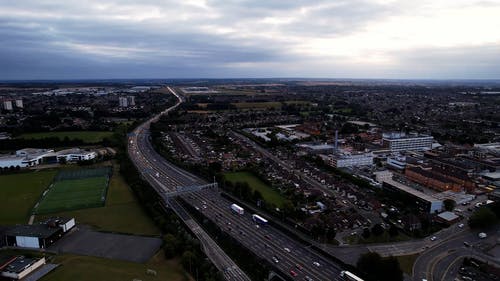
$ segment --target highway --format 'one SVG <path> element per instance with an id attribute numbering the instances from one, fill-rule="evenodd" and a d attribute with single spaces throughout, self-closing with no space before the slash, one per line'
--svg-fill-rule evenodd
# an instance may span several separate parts
<path id="1" fill-rule="evenodd" d="M 293 270 L 297 276 L 293 279 L 302 280 L 307 276 L 313 280 L 338 280 L 341 268 L 321 255 L 290 238 L 286 235 L 270 226 L 257 228 L 249 215 L 238 217 L 233 214 L 230 209 L 230 202 L 223 198 L 213 189 L 208 188 L 191 193 L 182 195 L 187 202 L 198 208 L 203 208 L 206 216 L 221 226 L 225 223 L 227 233 L 239 241 L 255 254 L 274 264 L 283 274 L 292 277 L 290 271 Z M 162 194 L 165 200 L 197 236 L 202 243 L 207 255 L 217 267 L 222 269 L 227 280 L 249 280 L 247 276 L 239 269 L 177 202 L 175 198 L 169 197 L 185 187 L 207 185 L 207 182 L 188 172 L 183 170 L 168 162 L 153 149 L 150 139 L 149 127 L 152 122 L 158 120 L 159 115 L 143 123 L 130 134 L 128 148 L 130 157 L 145 178 L 158 192 Z M 184 100 L 170 88 L 167 89 L 178 98 L 178 102 L 160 114 L 166 114 L 176 108 Z M 239 232 L 232 231 L 227 228 L 230 222 Z M 211 257 L 208 253 L 216 252 L 219 254 Z M 274 256 L 280 260 L 275 262 Z M 245 234 L 241 236 L 240 231 Z M 285 248 L 290 249 L 289 253 Z"/>
<path id="2" fill-rule="evenodd" d="M 229 209 L 232 202 L 222 197 L 216 192 L 209 189 L 204 190 L 181 196 L 191 205 L 201 211 L 204 215 L 238 241 L 257 255 L 275 265 L 282 272 L 289 275 L 292 269 L 297 275 L 294 279 L 303 280 L 307 276 L 313 280 L 337 280 L 341 270 L 339 266 L 316 252 L 294 240 L 269 225 L 257 227 L 256 223 L 252 220 L 250 212 L 240 216 Z M 277 258 L 278 262 L 273 259 Z"/>
<path id="3" fill-rule="evenodd" d="M 159 193 L 163 195 L 175 191 L 180 187 L 188 185 L 196 185 L 204 183 L 193 175 L 173 165 L 161 157 L 153 148 L 150 139 L 150 134 L 149 130 L 151 122 L 157 121 L 160 116 L 176 109 L 183 101 L 182 97 L 169 87 L 169 91 L 179 99 L 176 104 L 140 125 L 129 135 L 128 142 L 128 153 L 130 158 L 134 164 L 141 173 L 144 179 L 150 183 L 155 189 Z M 251 280 L 223 251 L 215 242 L 190 216 L 175 200 L 166 198 L 165 203 L 168 204 L 198 238 L 206 255 L 223 274 L 225 280 L 246 281 Z"/>

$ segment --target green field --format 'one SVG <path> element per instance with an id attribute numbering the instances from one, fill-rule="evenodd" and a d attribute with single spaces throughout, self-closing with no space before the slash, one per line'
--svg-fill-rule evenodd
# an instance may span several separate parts
<path id="1" fill-rule="evenodd" d="M 113 132 L 105 131 L 64 131 L 62 132 L 50 132 L 30 133 L 22 134 L 17 138 L 30 139 L 39 139 L 51 137 L 57 137 L 62 140 L 66 137 L 70 139 L 80 139 L 87 143 L 94 143 L 102 141 L 105 138 L 111 137 L 113 134 Z"/>
<path id="2" fill-rule="evenodd" d="M 59 212 L 50 216 L 74 217 L 78 223 L 90 225 L 98 230 L 145 235 L 158 235 L 160 232 L 153 222 L 136 200 L 132 191 L 120 174 L 118 169 L 118 165 L 114 165 L 115 170 L 112 175 L 109 185 L 105 206 L 101 207 L 84 209 L 71 211 Z M 49 215 L 38 218 L 38 220 L 42 220 Z"/>
<path id="3" fill-rule="evenodd" d="M 54 263 L 60 264 L 60 266 L 40 280 L 43 281 L 69 280 L 76 281 L 84 281 L 105 280 L 110 281 L 114 280 L 118 281 L 127 280 L 141 280 L 145 281 L 154 280 L 160 280 L 179 281 L 190 280 L 185 275 L 183 269 L 176 260 L 167 260 L 163 259 L 163 252 L 161 251 L 151 260 L 144 264 L 86 256 L 80 256 L 67 254 L 63 255 L 59 255 L 54 258 Z M 158 275 L 154 276 L 146 274 L 147 269 L 155 270 Z"/>
<path id="4" fill-rule="evenodd" d="M 249 172 L 231 172 L 225 174 L 225 179 L 233 183 L 240 182 L 245 182 L 249 185 L 252 190 L 257 190 L 261 193 L 263 197 L 266 202 L 272 203 L 281 208 L 286 200 L 286 199 L 281 196 L 279 192 L 276 191 L 271 187 Z"/>
<path id="5" fill-rule="evenodd" d="M 403 271 L 404 272 L 410 275 L 414 274 L 413 273 L 413 266 L 419 254 L 412 254 L 410 255 L 400 256 L 396 256 L 396 258 L 400 264 L 400 266 Z"/>
<path id="6" fill-rule="evenodd" d="M 240 102 L 238 103 L 232 103 L 236 108 L 241 109 L 260 109 L 273 108 L 280 109 L 282 105 L 281 102 Z"/>
<path id="7" fill-rule="evenodd" d="M 33 206 L 50 183 L 56 174 L 56 170 L 43 170 L 45 171 L 30 172 L 8 175 L 0 175 L 0 225 L 7 225 L 27 223 Z"/>

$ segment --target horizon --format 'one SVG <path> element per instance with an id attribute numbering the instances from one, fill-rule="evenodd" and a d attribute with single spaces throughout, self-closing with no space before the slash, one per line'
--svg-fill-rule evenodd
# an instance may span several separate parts
<path id="1" fill-rule="evenodd" d="M 184 1 L 109 1 L 103 4 L 98 1 L 89 1 L 83 4 L 78 1 L 57 1 L 41 3 L 32 0 L 16 1 L 0 1 L 0 34 L 5 41 L 0 48 L 0 79 L 7 80 L 163 79 L 146 77 L 172 77 L 167 79 L 223 79 L 227 77 L 242 79 L 297 77 L 308 79 L 366 79 L 441 80 L 498 79 L 500 73 L 500 17 L 500 0 L 422 1 L 415 3 L 399 0 L 361 0 L 334 2 L 329 1 L 284 3 L 277 1 L 243 1 L 236 3 L 198 0 Z"/>

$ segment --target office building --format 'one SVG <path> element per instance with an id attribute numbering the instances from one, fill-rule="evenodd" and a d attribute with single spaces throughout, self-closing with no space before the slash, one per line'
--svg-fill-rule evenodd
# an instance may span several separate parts
<path id="1" fill-rule="evenodd" d="M 332 155 L 330 164 L 334 167 L 338 168 L 347 167 L 369 166 L 373 165 L 373 152 L 356 152 L 340 151 L 340 150 L 333 153 Z"/>
<path id="2" fill-rule="evenodd" d="M 127 97 L 119 97 L 119 106 L 122 107 L 128 107 L 128 101 Z"/>
<path id="3" fill-rule="evenodd" d="M 383 146 L 387 148 L 392 152 L 408 151 L 409 150 L 417 151 L 430 150 L 434 141 L 434 137 L 427 135 L 414 134 L 398 133 L 393 132 L 391 133 L 384 133 L 382 137 L 382 142 Z"/>

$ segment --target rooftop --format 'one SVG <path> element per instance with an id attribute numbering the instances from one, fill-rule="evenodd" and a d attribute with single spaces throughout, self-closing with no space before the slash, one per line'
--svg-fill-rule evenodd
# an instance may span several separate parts
<path id="1" fill-rule="evenodd" d="M 403 132 L 390 132 L 388 133 L 383 133 L 383 138 L 385 139 L 392 140 L 403 139 L 422 138 L 431 138 L 433 137 L 429 135 L 413 133 L 407 134 Z"/>
<path id="2" fill-rule="evenodd" d="M 54 227 L 50 227 L 46 224 L 35 224 L 33 225 L 18 225 L 9 229 L 4 233 L 8 236 L 25 236 L 30 237 L 47 238 L 51 236 L 62 229 L 58 226 Z"/>
<path id="3" fill-rule="evenodd" d="M 28 267 L 39 260 L 40 259 L 25 258 L 27 257 L 22 256 L 18 256 L 12 259 L 3 269 L 3 271 L 9 272 L 18 273 L 22 272 Z"/>
<path id="4" fill-rule="evenodd" d="M 394 179 L 384 179 L 383 182 L 385 182 L 407 193 L 427 201 L 430 202 L 434 202 L 441 201 L 429 195 L 398 182 L 393 180 Z"/>
<path id="5" fill-rule="evenodd" d="M 450 222 L 448 221 L 453 221 L 458 218 L 459 218 L 456 214 L 452 212 L 447 211 L 442 213 L 441 213 L 437 216 L 444 220 Z"/>

